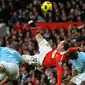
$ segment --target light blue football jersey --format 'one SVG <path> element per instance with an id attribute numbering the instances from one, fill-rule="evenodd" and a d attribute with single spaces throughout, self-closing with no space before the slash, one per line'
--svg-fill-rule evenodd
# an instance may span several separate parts
<path id="1" fill-rule="evenodd" d="M 78 58 L 75 60 L 71 60 L 72 65 L 75 69 L 76 70 L 80 73 L 83 72 L 85 72 L 85 53 L 83 52 L 78 52 Z"/>
<path id="2" fill-rule="evenodd" d="M 22 57 L 19 52 L 15 50 L 8 47 L 0 47 L 0 62 L 3 61 L 9 62 L 12 63 L 16 63 L 20 68 L 24 62 L 24 59 L 23 61 Z"/>

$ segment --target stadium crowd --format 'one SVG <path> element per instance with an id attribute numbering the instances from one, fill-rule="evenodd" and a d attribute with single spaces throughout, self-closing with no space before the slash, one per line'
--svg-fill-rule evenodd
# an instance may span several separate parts
<path id="1" fill-rule="evenodd" d="M 53 5 L 53 11 L 51 13 L 47 14 L 43 14 L 40 7 L 41 7 L 42 2 L 46 0 L 0 0 L 0 17 L 1 21 L 8 23 L 11 23 L 13 25 L 15 24 L 17 20 L 22 21 L 24 20 L 22 19 L 26 20 L 28 17 L 28 16 L 37 22 L 46 22 L 44 21 L 49 22 L 63 22 L 70 21 L 68 22 L 75 21 L 84 21 L 85 19 L 84 14 L 85 16 L 85 1 L 83 0 L 67 0 L 61 1 L 63 0 L 56 0 L 58 1 L 54 0 L 53 1 L 51 0 L 48 1 L 52 1 Z"/>
<path id="2" fill-rule="evenodd" d="M 38 53 L 38 46 L 34 36 L 32 34 L 29 29 L 30 27 L 25 21 L 27 21 L 29 17 L 33 19 L 36 22 L 62 22 L 71 21 L 69 22 L 76 21 L 84 21 L 85 19 L 85 4 L 84 0 L 67 0 L 61 1 L 63 0 L 58 0 L 55 2 L 56 0 L 54 0 L 53 4 L 53 8 L 54 10 L 48 15 L 43 14 L 40 9 L 41 3 L 45 0 L 0 0 L 0 22 L 5 22 L 7 25 L 8 26 L 6 31 L 6 35 L 2 38 L 0 38 L 0 46 L 9 46 L 10 42 L 13 41 L 18 41 L 20 46 L 19 52 L 22 54 L 29 54 L 33 55 Z M 58 42 L 59 42 L 62 40 L 67 40 L 71 46 L 78 46 L 82 47 L 83 51 L 85 51 L 85 26 L 84 26 L 80 29 L 78 28 L 76 24 L 73 24 L 75 25 L 71 27 L 67 30 L 64 30 L 63 26 L 62 29 L 60 31 L 58 30 L 54 27 L 52 31 L 50 31 L 48 27 L 47 27 L 45 31 L 41 29 L 43 27 L 39 28 L 40 32 L 43 36 L 44 38 L 48 40 L 54 50 L 57 46 Z M 42 67 L 39 68 L 40 71 L 36 70 L 34 71 L 31 65 L 25 64 L 25 66 L 24 64 L 20 70 L 21 74 L 21 81 L 19 85 L 55 85 L 56 83 L 56 75 L 55 68 L 51 68 L 46 69 Z M 71 76 L 71 66 L 64 63 L 63 68 L 64 66 L 64 71 L 63 82 L 66 83 L 70 80 Z M 68 62 L 69 64 L 69 61 Z"/>

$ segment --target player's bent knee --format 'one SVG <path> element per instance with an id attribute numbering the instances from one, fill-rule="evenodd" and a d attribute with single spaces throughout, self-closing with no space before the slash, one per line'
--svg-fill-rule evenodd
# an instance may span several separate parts
<path id="1" fill-rule="evenodd" d="M 0 65 L 0 72 L 4 72 L 5 71 L 5 67 L 1 64 Z"/>
<path id="2" fill-rule="evenodd" d="M 22 55 L 22 57 L 26 63 L 28 59 L 26 58 L 30 56 L 28 55 Z"/>
<path id="3" fill-rule="evenodd" d="M 32 56 L 28 55 L 22 55 L 22 57 L 26 63 L 29 63 L 30 57 Z"/>

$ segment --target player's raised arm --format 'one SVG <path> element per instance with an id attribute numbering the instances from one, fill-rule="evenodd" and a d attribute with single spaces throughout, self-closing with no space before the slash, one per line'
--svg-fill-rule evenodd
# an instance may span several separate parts
<path id="1" fill-rule="evenodd" d="M 57 85 L 61 85 L 62 81 L 63 73 L 63 67 L 61 66 L 57 66 Z"/>
<path id="2" fill-rule="evenodd" d="M 73 47 L 69 48 L 68 52 L 69 50 L 69 54 L 70 53 L 74 51 L 82 51 L 82 48 L 80 47 Z"/>

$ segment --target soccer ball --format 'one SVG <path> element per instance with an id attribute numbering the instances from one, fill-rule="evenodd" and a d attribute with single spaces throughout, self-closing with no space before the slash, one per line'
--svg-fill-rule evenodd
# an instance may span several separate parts
<path id="1" fill-rule="evenodd" d="M 41 10 L 45 13 L 48 13 L 52 11 L 52 3 L 48 1 L 44 1 L 46 2 L 43 2 L 41 6 Z"/>

